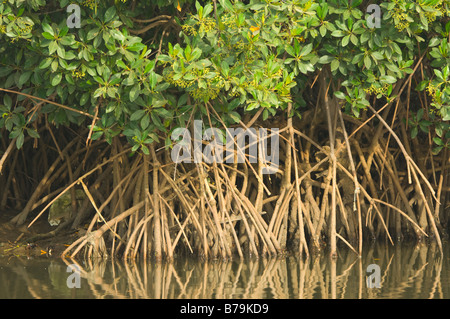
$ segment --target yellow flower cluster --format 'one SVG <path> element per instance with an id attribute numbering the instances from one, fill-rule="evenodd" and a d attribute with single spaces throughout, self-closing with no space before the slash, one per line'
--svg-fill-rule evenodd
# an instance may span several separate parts
<path id="1" fill-rule="evenodd" d="M 392 16 L 399 21 L 395 26 L 398 31 L 402 31 L 407 28 L 408 28 L 410 24 L 407 20 L 407 14 L 403 12 L 400 8 L 395 8 L 393 11 Z"/>
<path id="2" fill-rule="evenodd" d="M 216 28 L 216 20 L 212 18 L 205 18 L 200 21 L 200 25 L 199 32 L 207 32 L 211 30 Z"/>
<path id="3" fill-rule="evenodd" d="M 302 10 L 303 12 L 307 12 L 315 2 L 316 1 L 311 1 L 311 0 L 309 1 L 302 6 Z"/>
<path id="4" fill-rule="evenodd" d="M 33 28 L 33 25 L 29 24 L 28 24 L 24 27 L 23 28 L 18 26 L 17 32 L 17 36 L 20 37 L 25 34 L 27 34 L 31 32 Z M 0 33 L 6 33 L 6 25 L 1 25 L 0 28 Z M 12 42 L 14 42 L 13 40 Z"/>
<path id="5" fill-rule="evenodd" d="M 232 97 L 236 97 L 241 95 L 241 92 L 236 88 L 232 90 L 234 90 L 234 92 L 232 91 L 230 91 L 229 96 Z M 238 86 L 243 89 L 244 89 L 244 90 L 248 88 L 249 84 L 249 82 L 247 81 L 243 83 L 241 83 L 243 84 Z"/>
<path id="6" fill-rule="evenodd" d="M 235 17 L 235 19 L 232 18 L 234 17 L 230 15 L 228 16 L 223 16 L 221 19 L 222 23 L 229 28 L 231 28 L 235 26 L 237 20 L 237 16 L 233 16 Z"/>
<path id="7" fill-rule="evenodd" d="M 18 35 L 21 36 L 19 35 L 30 33 L 33 28 L 33 25 L 27 25 L 27 26 L 23 28 L 19 28 Z"/>
<path id="8" fill-rule="evenodd" d="M 185 33 L 189 35 L 197 35 L 198 33 L 207 32 L 211 30 L 216 28 L 216 21 L 211 18 L 207 17 L 198 21 L 193 25 L 183 25 L 182 28 Z"/>
<path id="9" fill-rule="evenodd" d="M 436 4 L 432 6 L 433 8 L 440 11 L 442 15 L 443 16 L 448 15 L 448 10 L 446 10 L 444 5 L 443 0 L 441 0 L 436 3 Z M 438 12 L 432 12 L 426 11 L 425 14 L 426 18 L 429 23 L 435 21 L 437 16 Z"/>
<path id="10" fill-rule="evenodd" d="M 227 95 L 230 97 L 235 97 L 240 96 L 240 92 L 236 90 L 233 92 L 231 92 Z"/>
<path id="11" fill-rule="evenodd" d="M 182 28 L 183 32 L 189 35 L 196 35 L 197 33 L 196 28 L 192 27 L 194 26 L 189 25 L 185 24 L 187 25 L 183 25 Z"/>
<path id="12" fill-rule="evenodd" d="M 430 23 L 436 20 L 436 14 L 438 13 L 434 12 L 425 12 L 425 15 L 427 19 L 428 23 Z"/>
<path id="13" fill-rule="evenodd" d="M 83 78 L 85 76 L 85 72 L 76 70 L 73 70 L 72 72 L 72 76 L 76 78 Z"/>
<path id="14" fill-rule="evenodd" d="M 97 1 L 95 0 L 86 0 L 82 2 L 82 5 L 90 8 L 91 9 L 95 9 L 97 6 Z"/>
<path id="15" fill-rule="evenodd" d="M 245 43 L 241 40 L 238 41 L 238 42 L 233 45 L 233 48 L 237 50 L 244 50 L 245 48 Z"/>
<path id="16" fill-rule="evenodd" d="M 439 8 L 440 12 L 441 10 L 442 16 L 450 16 L 450 11 L 448 10 L 443 6 Z"/>
<path id="17" fill-rule="evenodd" d="M 447 9 L 450 7 L 450 2 L 448 1 L 444 1 L 447 3 L 445 4 L 443 0 L 440 0 L 434 7 L 434 8 L 439 10 L 441 13 L 443 17 L 448 16 L 450 16 L 450 10 Z"/>
<path id="18" fill-rule="evenodd" d="M 172 79 L 176 72 L 172 72 L 168 74 L 167 73 L 166 78 L 167 82 L 179 87 L 187 89 L 187 90 L 192 97 L 196 99 L 205 99 L 203 98 L 211 99 L 215 99 L 219 95 L 220 91 L 224 84 L 223 78 L 219 75 L 217 75 L 213 78 L 209 79 L 203 78 L 206 82 L 206 88 L 200 88 L 196 86 L 197 80 L 186 80 L 182 78 L 176 80 Z M 211 69 L 207 68 L 196 70 L 195 74 L 198 78 L 202 78 L 203 75 L 208 74 Z"/>
<path id="19" fill-rule="evenodd" d="M 373 94 L 377 95 L 379 94 L 386 95 L 388 88 L 389 88 L 389 84 L 385 84 L 383 87 L 379 88 L 375 87 L 373 84 L 368 88 L 364 89 L 365 92 L 369 94 Z"/>
<path id="20" fill-rule="evenodd" d="M 182 88 L 185 88 L 190 86 L 193 85 L 194 81 L 195 80 L 189 81 L 187 81 L 182 78 L 175 80 L 173 78 L 175 74 L 175 72 L 172 72 L 166 75 L 166 81 L 176 86 L 178 86 Z"/>
<path id="21" fill-rule="evenodd" d="M 195 99 L 200 100 L 208 99 L 209 100 L 214 99 L 219 95 L 220 89 L 216 88 L 206 88 L 208 89 L 201 88 L 197 88 L 193 90 L 188 93 Z"/>
<path id="22" fill-rule="evenodd" d="M 432 83 L 429 83 L 426 89 L 427 92 L 429 96 L 431 96 L 434 100 L 436 92 L 436 88 L 432 85 L 430 84 Z"/>

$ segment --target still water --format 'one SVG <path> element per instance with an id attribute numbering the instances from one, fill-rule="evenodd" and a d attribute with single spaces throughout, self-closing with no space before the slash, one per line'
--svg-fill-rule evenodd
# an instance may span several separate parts
<path id="1" fill-rule="evenodd" d="M 207 299 L 214 298 L 274 298 L 281 299 L 302 298 L 306 299 L 381 298 L 397 299 L 402 298 L 450 298 L 450 244 L 444 243 L 444 255 L 441 256 L 436 245 L 423 245 L 399 244 L 393 246 L 384 243 L 365 246 L 361 259 L 348 249 L 340 248 L 338 260 L 333 261 L 325 255 L 306 258 L 290 257 L 274 259 L 255 259 L 209 262 L 200 261 L 194 258 L 178 259 L 171 263 L 131 262 L 125 263 L 119 260 L 91 261 L 78 261 L 80 272 L 72 272 L 68 265 L 74 261 L 64 261 L 58 258 L 37 258 L 31 259 L 15 257 L 0 259 L 0 298 L 168 298 L 166 299 L 199 298 Z M 379 265 L 379 278 L 371 277 L 370 282 L 366 281 L 368 276 L 376 275 L 375 271 L 366 272 L 370 264 Z M 69 288 L 67 283 L 76 284 L 73 274 L 80 274 L 79 287 Z M 374 278 L 378 280 L 380 288 L 370 288 L 367 286 L 378 282 Z"/>

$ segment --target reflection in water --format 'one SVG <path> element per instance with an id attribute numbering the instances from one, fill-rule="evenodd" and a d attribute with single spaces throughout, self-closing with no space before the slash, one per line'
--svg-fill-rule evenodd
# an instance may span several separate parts
<path id="1" fill-rule="evenodd" d="M 288 257 L 281 259 L 256 259 L 209 262 L 202 262 L 195 259 L 178 259 L 171 263 L 160 264 L 139 262 L 124 263 L 118 260 L 87 261 L 79 264 L 81 271 L 81 288 L 68 288 L 67 279 L 73 272 L 67 272 L 67 265 L 73 262 L 56 259 L 0 259 L 0 298 L 165 298 L 169 299 L 224 298 L 274 298 L 278 299 L 297 298 L 439 298 L 450 298 L 450 272 L 449 245 L 444 246 L 443 258 L 435 245 L 404 245 L 388 246 L 384 244 L 376 244 L 370 247 L 365 247 L 362 258 L 357 257 L 353 252 L 341 249 L 337 260 L 331 260 L 326 256 L 318 256 L 307 258 Z M 366 279 L 371 273 L 365 272 L 371 263 L 380 266 L 380 288 L 368 288 Z"/>

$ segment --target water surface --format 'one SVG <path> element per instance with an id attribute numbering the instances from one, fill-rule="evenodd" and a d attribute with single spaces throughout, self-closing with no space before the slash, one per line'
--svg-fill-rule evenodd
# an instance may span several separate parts
<path id="1" fill-rule="evenodd" d="M 165 298 L 169 299 L 252 298 L 303 299 L 384 298 L 396 299 L 403 298 L 450 298 L 450 249 L 447 242 L 444 246 L 444 255 L 441 256 L 436 245 L 386 244 L 377 243 L 372 245 L 366 245 L 361 259 L 349 249 L 340 248 L 338 260 L 333 261 L 325 255 L 306 258 L 290 257 L 271 259 L 247 259 L 242 261 L 237 258 L 231 261 L 204 262 L 195 258 L 179 258 L 172 263 L 136 262 L 125 263 L 121 260 L 85 261 L 78 261 L 80 272 L 79 288 L 68 286 L 76 284 L 73 275 L 78 273 L 67 267 L 73 261 L 64 261 L 58 258 L 37 258 L 31 259 L 15 257 L 0 259 L 0 298 L 150 298 L 154 299 Z M 367 276 L 375 273 L 366 271 L 371 263 L 379 266 L 380 274 L 379 282 L 380 288 L 368 288 Z"/>

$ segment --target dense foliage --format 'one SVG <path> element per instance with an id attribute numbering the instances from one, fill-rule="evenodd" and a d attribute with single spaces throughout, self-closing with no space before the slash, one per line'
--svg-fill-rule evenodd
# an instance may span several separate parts
<path id="1" fill-rule="evenodd" d="M 413 73 L 414 63 L 421 57 L 427 62 L 420 65 L 422 82 L 413 84 L 413 89 L 426 90 L 430 103 L 426 110 L 413 109 L 411 113 L 411 136 L 416 137 L 419 128 L 426 133 L 430 128 L 438 150 L 448 145 L 449 97 L 449 42 L 448 1 L 437 0 L 417 1 L 389 1 L 381 4 L 382 19 L 379 28 L 369 28 L 366 23 L 371 18 L 366 11 L 368 3 L 361 1 L 255 1 L 245 2 L 225 0 L 204 3 L 160 1 L 74 1 L 81 6 L 81 28 L 68 29 L 66 7 L 70 4 L 68 0 L 48 2 L 41 0 L 8 0 L 0 4 L 0 87 L 55 101 L 98 118 L 92 122 L 95 140 L 103 136 L 108 140 L 121 133 L 128 137 L 131 143 L 148 153 L 147 145 L 175 127 L 184 126 L 192 109 L 199 114 L 207 101 L 211 102 L 227 124 L 239 121 L 242 114 L 264 108 L 263 118 L 277 114 L 277 109 L 285 109 L 288 101 L 295 101 L 293 110 L 299 117 L 310 100 L 305 99 L 305 83 L 326 66 L 330 67 L 336 96 L 343 100 L 346 112 L 357 117 L 367 107 L 371 96 L 389 101 L 395 97 L 392 93 L 393 84 Z M 27 97 L 3 94 L 0 127 L 5 127 L 21 147 L 25 133 L 37 138 L 36 125 L 45 113 L 54 125 L 88 125 L 85 115 L 47 103 L 32 111 L 16 104 Z M 153 23 L 141 29 L 143 18 Z"/>

